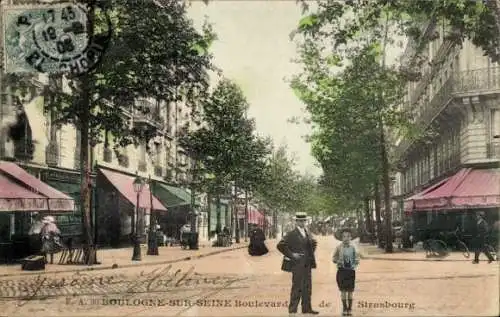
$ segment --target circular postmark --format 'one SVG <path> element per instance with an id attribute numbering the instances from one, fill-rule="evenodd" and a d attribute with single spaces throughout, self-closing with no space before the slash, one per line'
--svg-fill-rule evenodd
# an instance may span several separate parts
<path id="1" fill-rule="evenodd" d="M 111 21 L 105 9 L 94 4 L 92 7 L 74 2 L 56 3 L 58 4 L 41 6 L 14 11 L 10 19 L 6 19 L 6 50 L 14 64 L 14 73 L 19 67 L 23 71 L 34 70 L 45 73 L 65 73 L 69 75 L 76 76 L 89 72 L 95 68 L 102 59 L 111 38 Z M 17 47 L 9 50 L 9 38 Z"/>

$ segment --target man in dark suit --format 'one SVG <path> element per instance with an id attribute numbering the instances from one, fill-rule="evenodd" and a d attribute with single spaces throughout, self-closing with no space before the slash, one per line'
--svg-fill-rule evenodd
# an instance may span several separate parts
<path id="1" fill-rule="evenodd" d="M 475 254 L 474 259 L 472 263 L 477 265 L 479 262 L 479 256 L 481 252 L 485 253 L 488 259 L 488 263 L 492 263 L 494 260 L 493 256 L 489 252 L 489 251 L 486 247 L 489 230 L 489 226 L 485 219 L 485 213 L 481 211 L 476 213 L 476 217 L 477 221 L 473 240 L 474 240 Z"/>
<path id="2" fill-rule="evenodd" d="M 314 254 L 317 244 L 305 227 L 308 218 L 306 213 L 297 213 L 295 217 L 296 224 L 296 228 L 286 234 L 278 244 L 277 248 L 284 256 L 282 266 L 282 270 L 292 273 L 292 284 L 289 307 L 289 314 L 296 314 L 299 302 L 301 300 L 302 314 L 318 314 L 318 312 L 314 311 L 311 305 L 312 285 L 311 281 L 312 273 L 312 269 L 317 267 Z"/>

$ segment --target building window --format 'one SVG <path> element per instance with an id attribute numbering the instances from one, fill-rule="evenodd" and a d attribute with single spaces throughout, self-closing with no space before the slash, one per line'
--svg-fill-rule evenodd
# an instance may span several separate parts
<path id="1" fill-rule="evenodd" d="M 416 187 L 418 184 L 417 185 L 418 179 L 418 163 L 416 162 L 414 162 L 413 167 L 413 177 L 412 189 Z"/>
<path id="2" fill-rule="evenodd" d="M 426 180 L 424 181 L 428 182 L 430 180 L 432 176 L 431 171 L 431 154 L 430 149 L 427 153 L 426 161 L 427 169 Z"/>
<path id="3" fill-rule="evenodd" d="M 437 147 L 437 158 L 436 156 L 437 163 L 436 176 L 441 174 L 442 170 L 442 143 L 440 143 Z"/>
<path id="4" fill-rule="evenodd" d="M 155 148 L 155 163 L 156 165 L 160 165 L 161 159 L 161 153 L 162 149 L 161 148 L 161 144 L 157 143 L 154 144 Z"/>
<path id="5" fill-rule="evenodd" d="M 448 138 L 446 135 L 443 139 L 443 146 L 442 144 L 443 149 L 442 158 L 443 164 L 442 169 L 443 167 L 443 171 L 446 171 L 448 167 L 449 150 L 448 145 Z"/>
<path id="6" fill-rule="evenodd" d="M 139 147 L 139 154 L 140 160 L 141 162 L 145 162 L 146 160 L 146 144 L 141 144 Z"/>
<path id="7" fill-rule="evenodd" d="M 417 181 L 417 185 L 420 185 L 422 182 L 422 160 L 419 159 L 417 166 L 417 177 L 418 175 Z"/>
<path id="8" fill-rule="evenodd" d="M 491 115 L 491 133 L 492 139 L 495 139 L 500 140 L 500 109 L 493 109 Z"/>

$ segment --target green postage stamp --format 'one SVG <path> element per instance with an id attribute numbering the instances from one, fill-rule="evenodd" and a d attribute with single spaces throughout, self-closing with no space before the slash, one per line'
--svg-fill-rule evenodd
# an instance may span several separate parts
<path id="1" fill-rule="evenodd" d="M 89 20 L 86 7 L 75 3 L 60 3 L 53 5 L 23 6 L 3 6 L 4 62 L 6 73 L 29 73 L 33 72 L 54 73 L 69 73 L 73 75 L 78 75 L 90 71 L 101 59 L 105 49 L 107 41 L 102 41 L 102 37 L 90 37 L 88 33 Z"/>

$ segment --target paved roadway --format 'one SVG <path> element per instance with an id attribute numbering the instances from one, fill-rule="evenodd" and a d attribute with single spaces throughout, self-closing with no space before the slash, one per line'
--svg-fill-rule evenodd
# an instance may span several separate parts
<path id="1" fill-rule="evenodd" d="M 181 263 L 142 267 L 137 266 L 77 274 L 73 273 L 48 274 L 40 277 L 28 276 L 0 277 L 0 316 L 163 316 L 286 316 L 290 284 L 290 274 L 280 271 L 281 257 L 276 250 L 274 242 L 269 242 L 270 254 L 262 257 L 249 257 L 245 250 L 237 250 Z M 353 314 L 357 316 L 499 316 L 498 263 L 473 265 L 467 261 L 392 261 L 364 259 L 358 270 Z M 340 309 L 339 293 L 336 286 L 335 277 L 336 269 L 331 262 L 332 250 L 335 243 L 332 238 L 320 237 L 317 254 L 318 268 L 313 274 L 313 307 L 320 311 L 321 316 L 338 316 Z"/>

